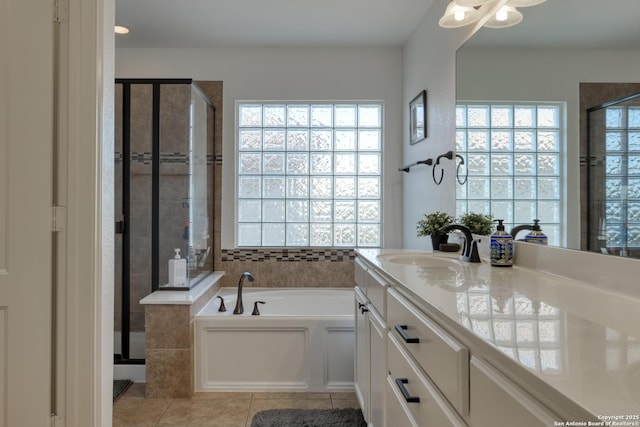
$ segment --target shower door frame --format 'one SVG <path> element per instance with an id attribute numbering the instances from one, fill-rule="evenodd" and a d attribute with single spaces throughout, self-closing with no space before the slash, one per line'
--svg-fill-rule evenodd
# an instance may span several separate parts
<path id="1" fill-rule="evenodd" d="M 133 84 L 144 84 L 152 86 L 151 158 L 151 293 L 159 290 L 159 282 L 160 200 L 160 115 L 161 102 L 160 89 L 162 85 L 171 84 L 188 85 L 195 89 L 212 110 L 213 118 L 210 133 L 215 148 L 215 120 L 216 108 L 193 79 L 115 78 L 115 84 L 122 84 L 122 221 L 116 221 L 116 233 L 122 235 L 121 268 L 122 289 L 121 302 L 121 340 L 120 358 L 116 358 L 114 353 L 114 364 L 135 365 L 145 365 L 145 358 L 130 358 L 131 348 L 130 342 L 131 326 L 131 290 L 130 275 L 131 271 L 130 254 L 130 237 L 129 228 L 131 213 L 130 173 L 131 161 L 130 143 L 131 121 L 130 112 L 131 95 L 130 91 Z"/>

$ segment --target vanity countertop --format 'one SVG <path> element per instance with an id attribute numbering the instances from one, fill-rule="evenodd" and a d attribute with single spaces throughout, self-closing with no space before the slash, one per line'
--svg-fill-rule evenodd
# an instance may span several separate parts
<path id="1" fill-rule="evenodd" d="M 386 249 L 357 249 L 358 255 L 374 266 L 380 268 L 392 279 L 402 285 L 432 308 L 468 332 L 499 350 L 520 366 L 595 416 L 640 416 L 640 299 L 591 284 L 566 277 L 519 266 L 507 267 L 493 267 L 485 260 L 480 264 L 458 261 L 459 254 Z M 630 425 L 640 425 L 640 418 L 630 420 L 639 423 Z"/>

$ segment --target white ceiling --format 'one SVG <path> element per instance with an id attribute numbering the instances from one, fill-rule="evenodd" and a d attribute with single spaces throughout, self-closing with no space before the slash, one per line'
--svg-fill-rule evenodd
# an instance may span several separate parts
<path id="1" fill-rule="evenodd" d="M 402 46 L 421 22 L 433 0 L 116 0 L 116 23 L 130 27 L 129 35 L 116 37 L 116 47 L 180 47 L 201 48 L 205 47 L 330 46 L 358 46 L 375 47 Z"/>
<path id="2" fill-rule="evenodd" d="M 218 47 L 292 47 L 330 46 L 373 47 L 402 46 L 420 23 L 434 0 L 116 0 L 116 22 L 130 27 L 130 34 L 116 37 L 116 47 L 170 47 L 193 48 Z M 620 49 L 640 49 L 640 0 L 549 0 L 541 5 L 521 9 L 524 16 L 523 22 L 509 29 L 483 29 L 470 40 L 472 45 L 501 46 L 589 47 Z"/>
<path id="3" fill-rule="evenodd" d="M 549 0 L 539 5 L 520 9 L 523 14 L 523 21 L 516 26 L 504 29 L 495 29 L 483 28 L 470 39 L 469 45 L 474 46 L 507 47 L 583 48 L 616 49 L 640 49 L 640 0 Z"/>

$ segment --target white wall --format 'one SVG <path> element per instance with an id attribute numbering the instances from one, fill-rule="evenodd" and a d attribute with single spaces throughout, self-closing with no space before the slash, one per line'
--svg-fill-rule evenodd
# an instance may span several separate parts
<path id="1" fill-rule="evenodd" d="M 404 76 L 403 91 L 405 113 L 403 117 L 403 165 L 430 158 L 434 158 L 450 150 L 455 150 L 455 67 L 456 51 L 469 36 L 474 32 L 476 28 L 444 29 L 439 27 L 438 22 L 449 2 L 445 0 L 436 0 L 428 12 L 424 20 L 403 49 L 403 72 Z M 430 249 L 431 245 L 428 238 L 416 236 L 416 223 L 423 214 L 438 211 L 444 211 L 455 215 L 455 162 L 444 159 L 442 164 L 445 168 L 443 181 L 439 186 L 434 183 L 431 167 L 421 165 L 411 169 L 410 173 L 403 173 L 403 231 L 404 247 L 418 249 Z M 428 114 L 427 139 L 412 146 L 409 145 L 409 127 L 408 104 L 423 89 L 427 89 L 427 106 Z"/>
<path id="2" fill-rule="evenodd" d="M 464 100 L 554 101 L 567 103 L 566 179 L 567 210 L 565 214 L 565 221 L 567 236 L 567 247 L 580 248 L 580 221 L 570 221 L 566 219 L 580 217 L 579 120 L 579 83 L 623 83 L 640 82 L 640 51 L 621 51 L 549 49 L 536 49 L 518 50 L 514 49 L 462 48 L 458 57 L 458 71 L 457 98 Z"/>
<path id="3" fill-rule="evenodd" d="M 383 214 L 385 247 L 398 247 L 402 246 L 401 209 L 401 178 L 398 172 L 394 172 L 401 162 L 402 118 L 404 104 L 402 94 L 402 50 L 398 48 L 221 48 L 217 49 L 116 49 L 116 76 L 120 78 L 187 78 L 223 81 L 223 185 L 222 248 L 234 248 L 235 174 L 235 103 L 239 100 L 383 100 L 385 109 L 384 158 L 384 196 Z"/>

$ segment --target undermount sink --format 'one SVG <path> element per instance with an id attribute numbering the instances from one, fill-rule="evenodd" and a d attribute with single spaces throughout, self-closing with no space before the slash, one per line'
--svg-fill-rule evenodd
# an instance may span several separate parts
<path id="1" fill-rule="evenodd" d="M 418 253 L 391 253 L 387 254 L 378 255 L 377 258 L 384 262 L 406 265 L 410 265 L 426 267 L 457 267 L 461 264 L 455 259 L 438 258 L 430 254 Z"/>

